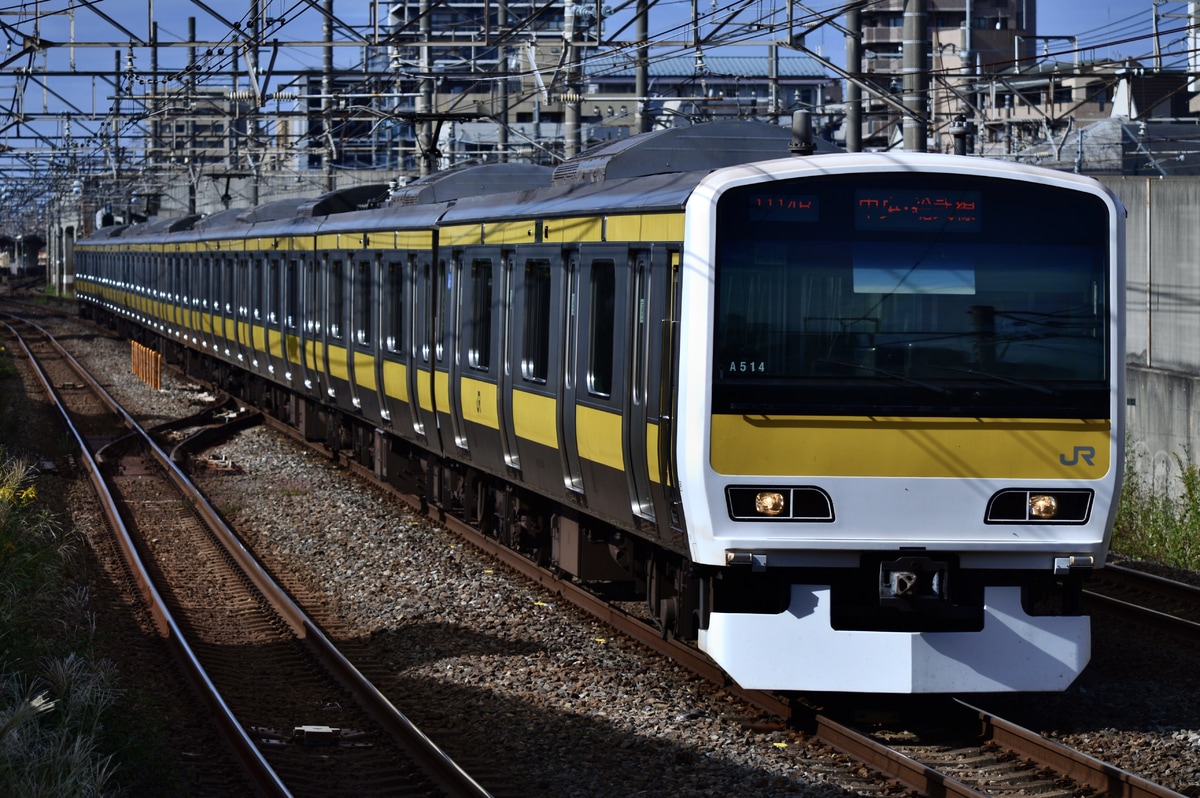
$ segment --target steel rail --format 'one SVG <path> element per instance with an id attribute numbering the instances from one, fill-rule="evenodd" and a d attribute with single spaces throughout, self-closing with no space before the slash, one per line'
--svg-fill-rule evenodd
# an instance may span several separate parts
<path id="1" fill-rule="evenodd" d="M 1046 765 L 1079 783 L 1092 788 L 1100 794 L 1114 798 L 1185 798 L 1182 794 L 1138 776 L 990 714 L 961 700 L 956 700 L 958 704 L 977 714 L 983 726 L 983 732 L 998 745 Z"/>
<path id="2" fill-rule="evenodd" d="M 627 635 L 754 707 L 811 729 L 817 739 L 922 795 L 961 798 L 983 798 L 986 794 L 881 744 L 833 719 L 814 711 L 782 695 L 741 688 L 705 654 L 695 647 L 665 636 L 657 629 L 581 587 L 563 579 L 517 552 L 486 536 L 460 518 L 423 503 L 420 499 L 377 479 L 371 470 L 348 457 L 341 461 L 349 470 L 398 497 L 410 506 L 535 583 L 560 596 L 617 631 Z M 268 415 L 263 415 L 266 424 L 303 445 L 315 449 L 332 458 L 334 453 L 319 442 L 307 440 L 292 427 Z"/>
<path id="3" fill-rule="evenodd" d="M 1091 577 L 1099 583 L 1107 582 L 1116 586 L 1137 590 L 1146 589 L 1193 606 L 1200 608 L 1200 588 L 1184 583 L 1117 565 L 1107 565 Z M 1192 635 L 1200 636 L 1200 622 L 1142 605 L 1114 596 L 1107 595 L 1098 590 L 1085 588 L 1083 592 L 1088 599 L 1143 618 L 1147 618 L 1167 628 L 1183 629 Z"/>
<path id="4" fill-rule="evenodd" d="M 207 703 L 215 721 L 260 792 L 268 796 L 291 796 L 289 791 L 243 728 L 219 693 L 176 623 L 169 609 L 150 579 L 146 568 L 135 548 L 132 537 L 116 508 L 116 501 L 109 490 L 96 460 L 88 448 L 83 436 L 72 422 L 62 401 L 23 336 L 9 322 L 2 322 L 18 342 L 25 353 L 32 369 L 75 440 L 90 480 L 101 500 L 102 510 L 116 538 L 130 572 L 143 595 L 160 632 L 165 637 L 198 692 Z M 22 321 L 46 337 L 111 408 L 112 400 L 86 371 L 41 328 L 27 321 Z"/>
<path id="5" fill-rule="evenodd" d="M 133 418 L 92 378 L 90 374 L 43 329 L 27 321 L 28 325 L 42 333 L 126 426 L 142 438 L 154 458 L 186 497 L 193 509 L 215 533 L 226 550 L 297 636 L 306 640 L 325 666 L 350 689 L 373 717 L 393 736 L 404 743 L 429 777 L 450 795 L 465 798 L 490 798 L 490 794 L 405 716 L 338 650 L 317 625 L 265 571 L 257 560 L 173 460 Z M 291 795 L 221 700 L 228 722 L 253 750 L 254 762 L 260 761 L 280 790 L 266 789 L 268 795 Z M 122 544 L 127 560 L 132 555 L 136 564 L 131 567 L 148 589 L 154 591 L 132 546 L 132 538 L 114 510 L 110 509 L 124 537 Z M 186 642 L 170 620 L 171 638 L 186 646 Z M 216 689 L 204 674 L 202 685 L 207 685 L 205 695 L 216 695 Z M 107 511 L 115 505 L 106 487 L 102 487 Z M 188 647 L 187 654 L 198 673 L 203 674 L 203 669 Z M 96 464 L 84 446 L 82 437 L 72 428 L 89 462 Z M 154 599 L 169 620 L 169 613 L 155 590 Z M 102 478 L 96 465 L 93 483 Z M 32 363 L 34 357 L 18 335 Z M 43 385 L 51 389 L 43 375 Z"/>

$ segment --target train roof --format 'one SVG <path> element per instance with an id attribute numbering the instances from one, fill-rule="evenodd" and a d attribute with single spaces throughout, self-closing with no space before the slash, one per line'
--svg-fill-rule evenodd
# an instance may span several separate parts
<path id="1" fill-rule="evenodd" d="M 429 175 L 395 191 L 390 204 L 408 206 L 452 201 L 466 197 L 534 189 L 549 185 L 553 172 L 552 168 L 531 164 L 507 163 L 457 167 Z"/>
<path id="2" fill-rule="evenodd" d="M 401 188 L 375 183 L 336 190 L 313 198 L 283 199 L 249 208 L 228 209 L 204 217 L 190 216 L 130 227 L 107 228 L 90 236 L 99 239 L 125 236 L 166 237 L 187 241 L 216 238 L 303 236 L 348 231 L 429 229 L 440 225 L 541 216 L 629 213 L 681 210 L 700 179 L 717 168 L 788 157 L 791 132 L 787 127 L 748 120 L 730 120 L 662 130 L 611 141 L 584 152 L 554 169 L 528 164 L 494 164 L 455 168 L 432 174 Z M 817 142 L 818 151 L 836 149 L 826 142 Z"/>
<path id="3" fill-rule="evenodd" d="M 554 169 L 553 184 L 557 186 L 660 174 L 714 170 L 722 167 L 787 157 L 792 136 L 790 129 L 778 125 L 748 120 L 729 120 L 656 131 L 611 141 L 586 151 Z M 818 142 L 818 149 L 834 149 L 828 142 Z"/>
<path id="4" fill-rule="evenodd" d="M 386 202 L 389 188 L 387 184 L 365 184 L 339 189 L 325 193 L 315 198 L 292 198 L 274 201 L 241 210 L 236 218 L 237 222 L 253 225 L 285 219 L 321 217 L 380 207 Z"/>
<path id="5" fill-rule="evenodd" d="M 653 212 L 681 210 L 696 186 L 709 171 L 662 174 L 589 183 L 561 185 L 535 191 L 467 198 L 446 209 L 440 220 L 442 225 L 469 223 L 484 221 L 549 216 Z"/>
<path id="6" fill-rule="evenodd" d="M 122 237 L 136 237 L 163 235 L 189 229 L 203 217 L 197 214 L 181 217 L 175 217 L 153 218 L 149 221 L 128 226 L 118 233 Z"/>

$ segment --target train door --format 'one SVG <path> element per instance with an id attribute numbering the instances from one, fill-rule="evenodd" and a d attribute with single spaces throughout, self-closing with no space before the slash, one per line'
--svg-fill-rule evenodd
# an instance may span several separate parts
<path id="1" fill-rule="evenodd" d="M 326 256 L 324 267 L 325 287 L 324 300 L 320 306 L 325 313 L 322 342 L 325 381 L 328 396 L 340 406 L 348 410 L 353 406 L 349 368 L 350 336 L 348 328 L 348 285 L 349 273 L 344 256 L 339 252 Z"/>
<path id="2" fill-rule="evenodd" d="M 247 252 L 245 261 L 249 270 L 248 342 L 250 349 L 251 366 L 258 374 L 267 375 L 270 361 L 267 349 L 267 310 L 265 302 L 266 290 L 265 284 L 266 274 L 262 252 Z"/>
<path id="3" fill-rule="evenodd" d="M 418 430 L 415 397 L 410 388 L 411 378 L 413 373 L 411 315 L 412 274 L 415 268 L 415 258 L 411 253 L 402 256 L 398 253 L 389 257 L 382 270 L 383 287 L 379 303 L 381 339 L 380 377 L 381 399 L 391 428 L 407 439 L 424 441 Z"/>
<path id="4" fill-rule="evenodd" d="M 574 364 L 574 439 L 578 448 L 580 469 L 590 511 L 627 524 L 631 514 L 631 490 L 627 480 L 625 399 L 629 377 L 625 364 L 629 347 L 631 274 L 627 267 L 629 252 L 627 247 L 611 245 L 584 246 L 581 251 L 579 274 Z"/>
<path id="5" fill-rule="evenodd" d="M 521 466 L 516 437 L 512 404 L 512 395 L 519 366 L 515 343 L 514 329 L 516 322 L 516 315 L 514 311 L 515 286 L 517 271 L 515 251 L 506 249 L 501 252 L 499 268 L 501 282 L 499 287 L 500 305 L 498 309 L 500 338 L 498 348 L 501 360 L 498 372 L 497 408 L 501 446 L 505 463 L 510 469 L 519 470 Z"/>
<path id="6" fill-rule="evenodd" d="M 460 327 L 459 304 L 461 267 L 459 259 L 450 252 L 438 259 L 435 276 L 434 363 L 434 402 L 442 435 L 443 452 L 461 457 L 468 453 L 468 443 L 462 412 L 461 387 L 460 383 L 462 371 L 459 355 Z"/>
<path id="7" fill-rule="evenodd" d="M 412 303 L 410 394 L 414 402 L 416 419 L 414 426 L 419 435 L 423 435 L 427 446 L 434 451 L 441 452 L 445 447 L 438 424 L 434 393 L 434 375 L 437 296 L 436 284 L 437 276 L 428 254 L 423 253 L 413 274 Z"/>
<path id="8" fill-rule="evenodd" d="M 284 367 L 283 377 L 290 385 L 295 385 L 297 381 L 302 384 L 307 381 L 304 348 L 304 310 L 302 303 L 304 278 L 303 261 L 290 253 L 283 267 L 282 308 L 282 323 Z"/>
<path id="9" fill-rule="evenodd" d="M 351 333 L 351 384 L 354 406 L 371 419 L 378 418 L 381 407 L 378 394 L 379 383 L 375 353 L 378 339 L 376 327 L 377 268 L 376 259 L 371 251 L 365 249 L 356 255 L 353 264 L 350 329 Z"/>
<path id="10" fill-rule="evenodd" d="M 323 383 L 322 373 L 324 368 L 321 338 L 322 332 L 322 318 L 319 311 L 319 303 L 323 297 L 320 281 L 321 273 L 320 262 L 316 253 L 306 253 L 301 262 L 301 304 L 302 320 L 300 342 L 304 375 L 303 382 L 306 389 L 313 395 L 320 395 Z"/>
<path id="11" fill-rule="evenodd" d="M 284 356 L 284 270 L 281 258 L 273 252 L 266 261 L 265 290 L 265 302 L 266 306 L 264 323 L 265 335 L 265 347 L 267 354 L 267 371 L 276 380 L 282 379 L 287 368 Z"/>
<path id="12" fill-rule="evenodd" d="M 463 426 L 472 461 L 484 468 L 501 473 L 507 468 L 505 438 L 502 432 L 500 405 L 500 376 L 504 363 L 501 352 L 503 338 L 504 300 L 501 252 L 495 248 L 469 247 L 456 253 L 460 266 L 461 292 L 459 357 L 461 361 L 458 381 Z"/>
<path id="13" fill-rule="evenodd" d="M 219 338 L 220 352 L 227 358 L 236 358 L 238 350 L 237 343 L 237 284 L 234 258 L 227 254 L 219 257 L 220 283 L 220 324 L 214 323 L 215 333 Z"/>
<path id="14" fill-rule="evenodd" d="M 678 397 L 678 320 L 680 293 L 680 253 L 656 246 L 651 262 L 651 282 L 654 287 L 651 307 L 650 323 L 647 329 L 649 351 L 647 379 L 647 410 L 649 417 L 647 428 L 647 455 L 649 484 L 660 535 L 665 541 L 683 527 L 678 498 L 675 456 L 675 409 Z"/>
<path id="15" fill-rule="evenodd" d="M 206 253 L 199 257 L 197 290 L 195 299 L 197 303 L 193 318 L 200 342 L 210 351 L 216 351 L 217 341 L 214 331 L 216 321 L 219 317 L 219 302 L 216 273 L 218 267 L 214 256 Z"/>
<path id="16" fill-rule="evenodd" d="M 229 261 L 233 269 L 233 309 L 232 314 L 233 324 L 231 337 L 233 358 L 247 369 L 252 369 L 253 353 L 251 347 L 250 328 L 251 324 L 250 307 L 250 272 L 249 263 L 244 252 L 240 252 L 235 256 L 230 256 Z"/>
<path id="17" fill-rule="evenodd" d="M 185 272 L 183 268 L 184 256 L 180 255 L 177 248 L 169 257 L 171 273 L 170 299 L 170 321 L 174 327 L 177 335 L 182 337 L 181 327 L 185 325 L 184 310 L 186 299 L 191 294 L 183 280 Z"/>
<path id="18" fill-rule="evenodd" d="M 563 340 L 564 278 L 560 254 L 548 247 L 517 247 L 512 275 L 513 307 L 509 328 L 511 339 L 512 374 L 504 390 L 514 433 L 511 443 L 524 480 L 554 494 L 562 494 L 564 474 L 561 460 L 558 420 L 562 363 L 557 344 Z"/>
<path id="19" fill-rule="evenodd" d="M 632 507 L 636 515 L 648 520 L 656 519 L 648 460 L 657 443 L 657 408 L 651 408 L 651 373 L 657 375 L 656 364 L 651 362 L 652 336 L 660 329 L 655 320 L 662 320 L 661 300 L 653 290 L 652 254 L 651 250 L 634 250 L 630 254 L 632 280 L 629 313 L 629 385 L 624 397 L 625 402 L 624 415 L 628 421 L 624 430 L 624 449 Z"/>
<path id="20" fill-rule="evenodd" d="M 577 403 L 578 382 L 576 378 L 578 355 L 577 341 L 580 257 L 578 252 L 564 252 L 564 287 L 566 299 L 561 337 L 551 342 L 552 348 L 563 352 L 563 378 L 557 381 L 558 391 L 558 434 L 560 457 L 564 485 L 568 490 L 578 494 L 584 494 L 584 483 L 580 461 L 577 430 Z"/>

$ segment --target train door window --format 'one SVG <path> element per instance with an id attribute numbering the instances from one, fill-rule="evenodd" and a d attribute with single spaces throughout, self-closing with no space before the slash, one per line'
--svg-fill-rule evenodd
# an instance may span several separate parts
<path id="1" fill-rule="evenodd" d="M 646 367 L 646 351 L 648 347 L 646 317 L 649 298 L 649 280 L 648 265 L 645 259 L 637 258 L 635 270 L 635 284 L 633 330 L 633 367 L 631 375 L 631 397 L 634 404 L 641 404 L 645 395 Z"/>
<path id="2" fill-rule="evenodd" d="M 263 276 L 264 278 L 263 262 L 260 257 L 255 257 L 252 262 L 249 278 L 250 282 L 250 298 L 249 302 L 250 314 L 255 321 L 261 321 L 264 305 Z"/>
<path id="3" fill-rule="evenodd" d="M 290 259 L 287 263 L 284 276 L 285 283 L 284 288 L 285 305 L 283 309 L 285 326 L 290 329 L 296 329 L 299 299 L 299 282 L 298 265 L 296 260 Z"/>
<path id="4" fill-rule="evenodd" d="M 234 301 L 237 308 L 237 315 L 242 318 L 248 318 L 252 300 L 250 290 L 251 283 L 250 266 L 248 261 L 243 258 L 235 262 L 236 285 Z"/>
<path id="5" fill-rule="evenodd" d="M 371 341 L 372 317 L 372 262 L 364 260 L 357 263 L 355 267 L 355 280 L 353 288 L 354 307 L 353 320 L 355 328 L 355 342 L 361 345 L 370 345 Z"/>
<path id="6" fill-rule="evenodd" d="M 231 258 L 225 258 L 222 260 L 223 268 L 222 295 L 224 298 L 224 309 L 226 314 L 232 315 L 234 311 L 234 304 L 236 301 L 235 291 L 234 262 Z"/>
<path id="7" fill-rule="evenodd" d="M 524 278 L 524 318 L 522 342 L 522 376 L 528 381 L 545 383 L 549 372 L 549 361 L 551 294 L 551 269 L 549 259 L 529 259 L 525 261 Z"/>
<path id="8" fill-rule="evenodd" d="M 431 330 L 431 326 L 428 319 L 424 319 L 417 330 L 414 330 L 414 339 L 420 342 L 420 355 L 422 362 L 429 363 L 431 354 L 429 338 Z M 422 265 L 422 276 L 423 294 L 420 298 L 422 308 L 430 309 L 434 307 L 432 300 L 433 296 L 433 288 L 432 271 L 431 266 L 427 263 Z"/>
<path id="9" fill-rule="evenodd" d="M 467 321 L 468 337 L 468 364 L 471 368 L 488 372 L 490 365 L 493 307 L 493 265 L 491 259 L 474 259 L 471 268 L 471 298 L 470 316 Z"/>
<path id="10" fill-rule="evenodd" d="M 345 328 L 345 282 L 345 271 L 343 262 L 339 259 L 334 259 L 329 274 L 330 283 L 328 292 L 329 300 L 328 312 L 329 316 L 329 324 L 328 333 L 332 338 L 341 339 Z"/>
<path id="11" fill-rule="evenodd" d="M 596 260 L 591 265 L 588 349 L 587 389 L 590 394 L 605 397 L 611 396 L 613 382 L 614 344 L 616 312 L 616 289 L 615 266 L 613 260 Z"/>
<path id="12" fill-rule="evenodd" d="M 196 294 L 202 306 L 207 310 L 212 296 L 211 279 L 211 259 L 205 256 L 200 264 Z"/>
<path id="13" fill-rule="evenodd" d="M 386 273 L 386 289 L 384 294 L 387 299 L 383 306 L 385 315 L 383 322 L 385 333 L 385 344 L 389 352 L 398 353 L 403 352 L 404 341 L 403 334 L 405 317 L 404 308 L 405 285 L 404 280 L 406 271 L 401 261 L 388 262 Z"/>
<path id="14" fill-rule="evenodd" d="M 436 362 L 441 362 L 445 359 L 446 332 L 455 304 L 453 300 L 454 282 L 452 265 L 443 259 L 439 260 L 437 285 L 438 307 L 435 313 L 435 335 L 434 340 Z"/>
<path id="15" fill-rule="evenodd" d="M 304 298 L 303 302 L 304 316 L 304 330 L 313 335 L 320 334 L 321 324 L 316 312 L 318 290 L 317 292 L 318 261 L 314 258 L 304 260 Z"/>
<path id="16" fill-rule="evenodd" d="M 273 324 L 278 324 L 280 319 L 280 261 L 276 258 L 272 258 L 268 261 L 267 276 L 265 289 L 268 311 L 268 321 Z"/>

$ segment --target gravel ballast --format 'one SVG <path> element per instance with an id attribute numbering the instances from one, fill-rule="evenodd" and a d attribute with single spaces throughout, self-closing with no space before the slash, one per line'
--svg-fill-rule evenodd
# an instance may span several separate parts
<path id="1" fill-rule="evenodd" d="M 627 795 L 829 795 L 882 790 L 833 752 L 809 742 L 640 646 L 623 639 L 563 601 L 501 568 L 453 535 L 413 515 L 396 500 L 262 426 L 248 431 L 218 448 L 238 469 L 200 479 L 212 502 L 274 567 L 286 568 L 333 609 L 355 635 L 369 638 L 404 686 L 445 696 L 443 715 L 413 719 L 453 754 L 456 749 L 493 751 L 495 761 L 528 773 L 530 794 L 588 796 Z M 1153 631 L 1113 624 L 1093 624 L 1093 663 L 1065 694 L 1005 697 L 973 702 L 1173 789 L 1200 795 L 1200 679 L 1196 653 L 1185 643 L 1166 664 L 1151 663 L 1150 652 L 1164 644 Z M 161 391 L 153 391 L 129 374 L 129 345 L 98 336 L 75 354 L 108 380 L 106 387 L 149 425 L 195 412 L 202 391 L 168 372 Z"/>

